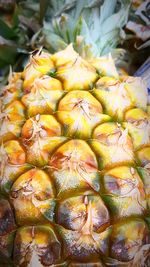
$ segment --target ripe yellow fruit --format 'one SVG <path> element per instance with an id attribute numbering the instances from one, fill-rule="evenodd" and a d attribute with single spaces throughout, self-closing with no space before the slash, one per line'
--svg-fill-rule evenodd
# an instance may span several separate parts
<path id="1" fill-rule="evenodd" d="M 73 49 L 71 44 L 66 49 L 53 55 L 40 51 L 35 54 L 31 55 L 29 62 L 22 73 L 13 73 L 9 80 L 9 84 L 4 88 L 1 98 L 0 135 L 1 148 L 0 153 L 1 174 L 0 179 L 0 267 L 55 267 L 102 267 L 106 266 L 119 267 L 150 267 L 150 231 L 148 225 L 150 218 L 150 121 L 148 112 L 146 87 L 141 78 L 127 77 L 119 77 L 115 69 L 107 69 L 107 64 L 113 64 L 111 59 L 98 58 L 88 61 L 81 58 Z"/>

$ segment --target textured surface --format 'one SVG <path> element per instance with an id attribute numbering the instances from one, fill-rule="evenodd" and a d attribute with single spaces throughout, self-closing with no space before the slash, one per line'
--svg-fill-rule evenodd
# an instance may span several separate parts
<path id="1" fill-rule="evenodd" d="M 0 191 L 0 267 L 42 267 L 46 266 L 93 267 L 115 266 L 122 267 L 150 267 L 150 233 L 148 228 L 150 201 L 150 123 L 147 111 L 147 94 L 145 85 L 140 78 L 126 77 L 117 78 L 101 76 L 101 60 L 97 59 L 93 66 L 81 58 L 70 46 L 64 51 L 51 55 L 41 51 L 31 56 L 30 61 L 23 73 L 14 73 L 10 78 L 9 83 L 4 89 L 1 97 L 0 138 L 1 142 L 0 159 L 1 164 Z M 104 74 L 107 75 L 107 67 Z"/>

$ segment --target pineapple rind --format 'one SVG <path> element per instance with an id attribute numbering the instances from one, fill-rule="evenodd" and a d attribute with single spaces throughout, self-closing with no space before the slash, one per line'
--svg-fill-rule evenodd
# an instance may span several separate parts
<path id="1" fill-rule="evenodd" d="M 73 267 L 102 267 L 107 266 L 118 267 L 149 266 L 150 233 L 148 227 L 150 204 L 149 192 L 150 168 L 150 137 L 149 116 L 147 112 L 147 94 L 145 86 L 141 79 L 130 77 L 102 77 L 92 65 L 84 60 L 70 46 L 65 50 L 52 55 L 40 51 L 30 57 L 30 62 L 22 73 L 12 74 L 8 84 L 4 89 L 1 100 L 2 105 L 0 140 L 1 144 L 0 157 L 1 170 L 0 189 L 0 266 L 27 267 L 31 266 L 38 267 L 50 266 Z M 55 77 L 50 77 L 51 73 L 55 73 Z"/>

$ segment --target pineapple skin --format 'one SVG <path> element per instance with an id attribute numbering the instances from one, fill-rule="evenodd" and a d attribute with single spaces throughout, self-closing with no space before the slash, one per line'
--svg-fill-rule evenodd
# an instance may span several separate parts
<path id="1" fill-rule="evenodd" d="M 150 232 L 149 228 L 150 212 L 150 119 L 148 114 L 146 86 L 141 78 L 125 77 L 118 77 L 115 69 L 114 73 L 107 70 L 107 63 L 103 64 L 103 59 L 99 58 L 90 62 L 83 59 L 69 45 L 65 50 L 58 52 L 53 55 L 40 51 L 35 54 L 31 55 L 29 62 L 22 73 L 13 73 L 9 79 L 9 83 L 3 90 L 1 95 L 0 140 L 1 144 L 0 159 L 0 267 L 42 267 L 46 266 L 77 267 L 104 267 L 108 266 L 117 267 L 141 267 L 150 266 Z"/>

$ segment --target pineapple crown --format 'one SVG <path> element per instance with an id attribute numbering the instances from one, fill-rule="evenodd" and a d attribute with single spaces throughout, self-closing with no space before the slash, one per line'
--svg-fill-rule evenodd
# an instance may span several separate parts
<path id="1" fill-rule="evenodd" d="M 94 1 L 86 0 L 81 1 L 77 0 L 63 0 L 65 1 L 57 0 L 50 1 L 51 7 L 50 11 L 51 15 L 45 19 L 43 26 L 43 31 L 45 38 L 45 46 L 50 50 L 54 52 L 63 49 L 70 43 L 74 43 L 74 48 L 78 51 L 81 56 L 85 58 L 102 56 L 109 53 L 111 51 L 125 38 L 125 34 L 123 28 L 127 22 L 131 1 L 129 0 L 117 1 L 119 0 L 92 0 Z"/>

